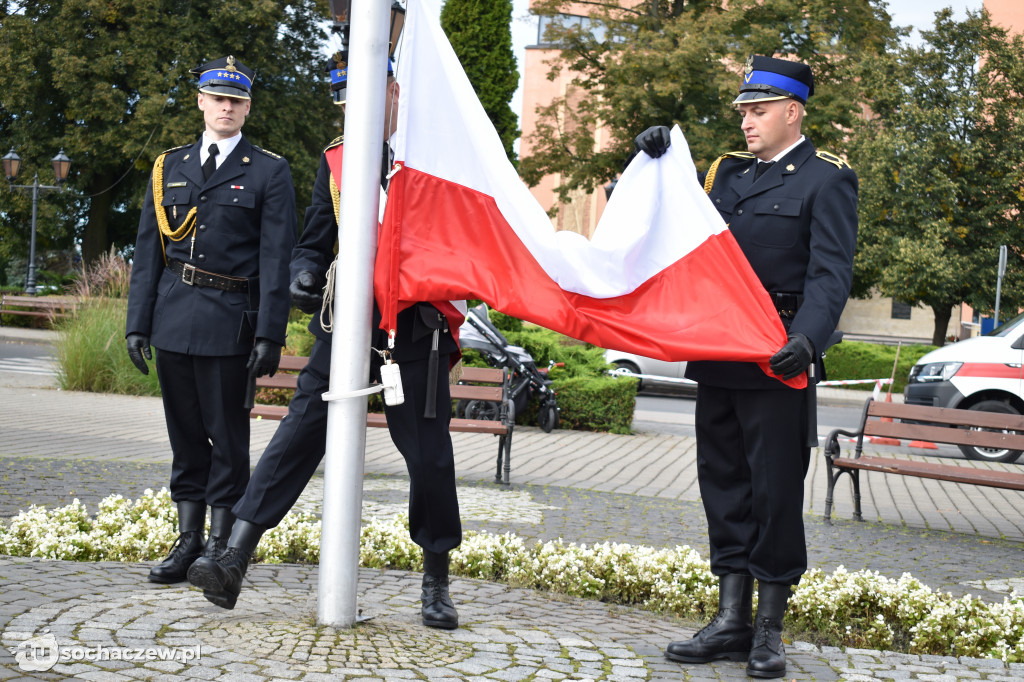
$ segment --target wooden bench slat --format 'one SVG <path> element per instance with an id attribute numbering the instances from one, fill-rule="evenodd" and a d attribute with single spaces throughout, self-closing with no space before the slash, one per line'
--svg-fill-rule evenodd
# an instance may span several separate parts
<path id="1" fill-rule="evenodd" d="M 455 384 L 450 387 L 451 399 L 479 400 L 499 402 L 503 399 L 503 386 L 480 386 Z M 257 378 L 256 385 L 261 388 L 282 389 L 289 389 L 293 390 L 297 388 L 297 375 L 278 373 L 272 377 L 266 376 Z"/>
<path id="2" fill-rule="evenodd" d="M 68 316 L 73 311 L 77 304 L 76 299 L 66 298 L 55 298 L 14 295 L 3 293 L 0 296 L 0 315 L 16 315 L 51 318 Z"/>
<path id="3" fill-rule="evenodd" d="M 924 422 L 936 422 L 944 424 L 962 426 L 978 426 L 987 428 L 1017 430 L 1024 432 L 1024 416 L 981 411 L 913 405 L 872 401 L 868 409 L 868 417 L 877 417 L 896 418 Z"/>
<path id="4" fill-rule="evenodd" d="M 256 381 L 256 385 L 261 388 L 288 389 L 295 390 L 297 387 L 297 375 L 291 374 L 286 374 L 277 373 L 273 377 L 267 376 L 258 377 Z"/>
<path id="5" fill-rule="evenodd" d="M 451 399 L 456 400 L 460 399 L 469 400 L 481 400 L 486 401 L 501 402 L 503 398 L 504 390 L 502 386 L 482 386 L 462 385 L 456 384 L 450 386 Z"/>
<path id="6" fill-rule="evenodd" d="M 984 431 L 958 427 L 947 427 L 925 424 L 915 424 L 869 420 L 864 425 L 863 433 L 867 436 L 878 436 L 909 440 L 917 440 L 948 444 L 973 446 L 997 449 L 1024 450 L 1024 434 L 1016 433 L 1006 433 L 999 431 Z"/>
<path id="7" fill-rule="evenodd" d="M 308 363 L 308 356 L 298 356 L 282 355 L 280 361 L 279 370 L 290 371 L 301 371 Z"/>
<path id="8" fill-rule="evenodd" d="M 504 370 L 499 368 L 490 368 L 463 366 L 461 380 L 464 381 L 500 384 L 504 382 Z"/>
<path id="9" fill-rule="evenodd" d="M 837 458 L 832 464 L 840 467 L 928 478 L 939 480 L 1015 490 L 1024 490 L 1024 474 L 972 467 L 906 460 L 863 456 L 859 458 Z"/>

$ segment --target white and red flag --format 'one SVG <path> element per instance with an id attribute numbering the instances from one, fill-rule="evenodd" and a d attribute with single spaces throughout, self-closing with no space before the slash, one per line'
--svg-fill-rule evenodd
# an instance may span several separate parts
<path id="1" fill-rule="evenodd" d="M 772 303 L 729 230 L 701 187 L 681 130 L 674 128 L 670 150 L 657 160 L 640 153 L 622 175 L 591 239 L 569 231 L 555 231 L 546 213 L 519 178 L 444 33 L 422 0 L 409 0 L 397 77 L 400 88 L 395 164 L 401 166 L 391 180 L 374 271 L 375 294 L 382 313 L 382 328 L 393 328 L 398 310 L 414 302 L 481 299 L 496 310 L 604 348 L 622 350 L 664 360 L 722 360 L 759 362 L 767 373 L 767 359 L 786 343 L 786 333 Z M 803 375 L 788 384 L 805 386 Z"/>

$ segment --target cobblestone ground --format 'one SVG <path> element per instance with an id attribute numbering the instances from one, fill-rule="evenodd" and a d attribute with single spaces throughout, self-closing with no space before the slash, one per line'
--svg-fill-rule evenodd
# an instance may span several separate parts
<path id="1" fill-rule="evenodd" d="M 24 659 L 29 646 L 57 642 L 55 663 L 44 671 L 48 658 L 32 659 L 37 669 L 29 675 L 8 655 L 0 656 L 0 678 L 123 680 L 205 679 L 231 681 L 284 680 L 606 680 L 610 682 L 649 680 L 745 680 L 743 663 L 686 666 L 666 661 L 661 654 L 666 642 L 692 632 L 673 619 L 592 601 L 562 598 L 475 580 L 456 579 L 453 584 L 462 622 L 458 631 L 436 631 L 419 625 L 418 598 L 419 575 L 393 571 L 360 570 L 359 589 L 363 620 L 350 630 L 315 626 L 316 571 L 314 567 L 257 565 L 251 569 L 247 585 L 234 611 L 217 610 L 189 588 L 151 585 L 139 580 L 148 566 L 136 564 L 80 564 L 29 559 L 3 559 L 0 568 L 9 586 L 0 597 L 0 616 L 6 622 L 0 643 Z M 947 657 L 894 655 L 876 651 L 823 649 L 801 644 L 790 646 L 787 679 L 810 680 L 1024 680 L 1024 667 L 993 661 Z M 119 650 L 130 656 L 137 650 L 154 651 L 153 660 L 88 660 L 90 651 Z"/>
<path id="2" fill-rule="evenodd" d="M 240 682 L 270 680 L 611 680 L 747 680 L 743 664 L 726 662 L 688 666 L 668 661 L 662 656 L 666 642 L 691 636 L 697 624 L 643 611 L 456 577 L 452 588 L 462 623 L 457 631 L 435 631 L 419 624 L 419 574 L 364 569 L 359 572 L 360 623 L 350 630 L 316 626 L 317 568 L 297 565 L 254 565 L 235 610 L 225 611 L 211 605 L 187 585 L 161 586 L 144 582 L 148 564 L 81 563 L 0 557 L 0 679 L 211 679 Z M 462 481 L 459 497 L 467 529 L 514 532 L 528 539 L 562 538 L 577 542 L 619 541 L 660 547 L 687 543 L 706 556 L 704 515 L 699 503 L 550 486 L 502 486 Z M 833 527 L 807 516 L 807 533 L 812 563 L 830 571 L 841 563 L 851 569 L 868 568 L 896 577 L 906 569 L 937 590 L 979 594 L 979 577 L 990 579 L 984 595 L 995 600 L 1018 583 L 1020 544 L 977 537 L 840 521 Z M 98 501 L 114 492 L 136 498 L 147 488 L 159 488 L 168 477 L 167 466 L 109 461 L 0 457 L 0 517 L 10 516 L 32 503 L 58 507 L 78 497 L 93 512 Z M 788 645 L 788 680 L 1024 680 L 1024 666 L 987 660 L 818 647 L 797 641 Z M 407 482 L 399 476 L 369 476 L 364 487 L 364 514 L 386 516 L 405 509 Z M 315 477 L 296 507 L 317 512 L 323 479 Z M 116 651 L 121 660 L 87 660 Z M 124 660 L 138 652 L 153 660 Z M 58 659 L 45 670 L 47 651 Z M 37 659 L 27 658 L 34 644 Z"/>

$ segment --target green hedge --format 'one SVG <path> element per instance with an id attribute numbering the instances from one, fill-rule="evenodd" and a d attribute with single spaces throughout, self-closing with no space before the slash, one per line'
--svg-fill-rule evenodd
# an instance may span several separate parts
<path id="1" fill-rule="evenodd" d="M 843 341 L 827 351 L 825 362 L 827 380 L 848 380 L 889 378 L 893 372 L 893 363 L 896 358 L 897 346 L 876 344 L 856 341 Z M 936 348 L 934 346 L 919 344 L 899 346 L 899 357 L 892 389 L 893 394 L 902 393 L 911 367 L 925 354 Z M 869 391 L 873 390 L 875 384 L 855 384 L 847 388 Z"/>
<path id="2" fill-rule="evenodd" d="M 613 433 L 630 434 L 635 406 L 636 390 L 636 380 L 631 378 L 618 378 L 607 376 L 601 377 L 577 377 L 567 378 L 554 384 L 560 411 L 560 428 L 593 431 L 605 431 Z"/>

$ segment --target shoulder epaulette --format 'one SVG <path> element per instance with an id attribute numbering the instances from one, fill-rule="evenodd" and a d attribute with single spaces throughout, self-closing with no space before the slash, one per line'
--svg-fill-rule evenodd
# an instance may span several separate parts
<path id="1" fill-rule="evenodd" d="M 282 157 L 275 153 L 257 146 L 253 145 L 253 149 L 254 149 L 264 154 L 276 159 L 282 159 Z"/>
<path id="2" fill-rule="evenodd" d="M 710 193 L 720 164 L 724 160 L 728 158 L 732 158 L 748 160 L 755 158 L 754 154 L 744 151 L 733 151 L 725 154 L 717 158 L 711 165 L 705 178 L 704 189 L 705 193 Z"/>
<path id="3" fill-rule="evenodd" d="M 328 144 L 324 149 L 325 152 L 330 149 L 343 144 L 344 140 L 344 135 L 342 135 L 337 137 Z"/>
<path id="4" fill-rule="evenodd" d="M 835 166 L 840 169 L 845 168 L 843 167 L 850 168 L 852 167 L 844 160 L 840 157 L 830 152 L 822 150 L 819 150 L 815 152 L 817 157 Z"/>
<path id="5" fill-rule="evenodd" d="M 193 145 L 191 144 L 182 145 L 172 148 L 168 149 L 162 152 L 161 155 L 164 155 L 184 149 L 189 148 Z"/>

